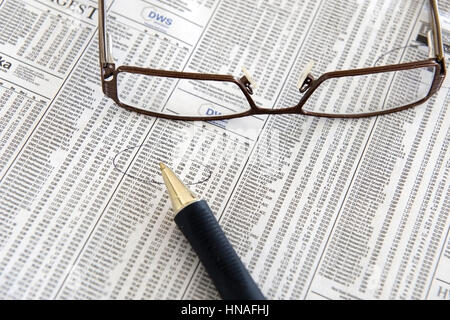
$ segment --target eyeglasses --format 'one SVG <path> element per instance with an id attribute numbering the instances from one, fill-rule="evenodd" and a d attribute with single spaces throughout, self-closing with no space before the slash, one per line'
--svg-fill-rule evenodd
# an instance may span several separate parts
<path id="1" fill-rule="evenodd" d="M 104 0 L 99 0 L 99 49 L 102 87 L 104 94 L 113 100 L 120 106 L 128 110 L 151 116 L 179 120 L 221 120 L 260 114 L 297 114 L 322 117 L 339 118 L 360 118 L 387 114 L 411 108 L 423 103 L 439 90 L 444 80 L 446 73 L 443 44 L 437 4 L 437 0 L 430 0 L 430 22 L 423 26 L 426 30 L 421 35 L 429 47 L 414 45 L 391 49 L 397 54 L 378 59 L 377 64 L 386 64 L 366 68 L 326 72 L 315 80 L 311 73 L 313 63 L 307 64 L 301 75 L 294 93 L 288 93 L 299 101 L 297 105 L 277 108 L 265 108 L 257 106 L 253 98 L 255 85 L 248 72 L 244 68 L 242 77 L 226 75 L 171 71 L 145 68 L 134 66 L 120 66 L 116 68 L 111 52 L 111 43 L 106 28 Z M 164 93 L 173 92 L 169 99 L 163 98 Z M 411 62 L 401 62 L 406 60 L 415 60 Z"/>

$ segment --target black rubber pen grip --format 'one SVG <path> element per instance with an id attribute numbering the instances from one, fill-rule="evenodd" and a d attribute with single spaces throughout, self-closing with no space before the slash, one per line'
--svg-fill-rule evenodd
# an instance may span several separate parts
<path id="1" fill-rule="evenodd" d="M 199 200 L 182 209 L 175 217 L 175 222 L 184 234 L 199 257 L 201 261 L 214 283 L 222 298 L 228 300 L 238 299 L 247 300 L 261 300 L 265 299 L 261 292 L 226 237 L 219 224 L 205 200 Z"/>

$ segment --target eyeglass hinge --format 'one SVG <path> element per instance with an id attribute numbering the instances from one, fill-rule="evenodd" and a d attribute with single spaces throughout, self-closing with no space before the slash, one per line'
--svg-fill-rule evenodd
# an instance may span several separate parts
<path id="1" fill-rule="evenodd" d="M 108 80 L 111 76 L 113 76 L 115 69 L 115 64 L 113 63 L 104 63 L 102 66 L 102 75 L 104 80 Z"/>

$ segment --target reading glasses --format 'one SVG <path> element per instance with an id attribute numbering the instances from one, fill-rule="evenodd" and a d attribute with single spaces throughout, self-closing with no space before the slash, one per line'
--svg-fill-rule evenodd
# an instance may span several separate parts
<path id="1" fill-rule="evenodd" d="M 394 53 L 377 60 L 375 67 L 327 72 L 315 79 L 312 74 L 313 63 L 308 63 L 300 75 L 297 86 L 291 85 L 299 101 L 297 105 L 277 108 L 266 108 L 258 106 L 253 99 L 255 83 L 244 67 L 242 76 L 170 71 L 122 65 L 116 68 L 111 52 L 111 40 L 107 32 L 104 0 L 99 0 L 99 48 L 102 88 L 105 95 L 127 110 L 151 116 L 179 120 L 222 120 L 258 114 L 297 114 L 321 117 L 340 118 L 358 118 L 382 115 L 401 111 L 422 104 L 440 89 L 446 74 L 444 50 L 437 1 L 428 0 L 424 3 L 429 5 L 429 21 L 423 22 L 418 36 L 425 45 L 407 45 L 403 43 L 389 51 Z M 161 90 L 166 93 L 176 88 L 168 101 L 159 94 Z M 398 10 L 402 10 L 401 5 L 411 0 L 391 0 L 398 6 Z"/>

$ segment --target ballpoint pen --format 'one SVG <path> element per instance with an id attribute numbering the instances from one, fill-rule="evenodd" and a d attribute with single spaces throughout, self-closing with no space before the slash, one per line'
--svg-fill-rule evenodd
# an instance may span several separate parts
<path id="1" fill-rule="evenodd" d="M 161 172 L 170 197 L 175 215 L 174 219 L 176 223 L 190 243 L 211 278 L 222 298 L 228 300 L 264 300 L 265 298 L 245 267 L 222 230 L 219 224 L 205 200 L 201 200 L 194 195 L 169 168 L 162 163 L 160 163 Z"/>

